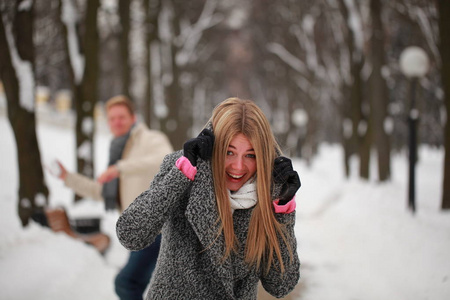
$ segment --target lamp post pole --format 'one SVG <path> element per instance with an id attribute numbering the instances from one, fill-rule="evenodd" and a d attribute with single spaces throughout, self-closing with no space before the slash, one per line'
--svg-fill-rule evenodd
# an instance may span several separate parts
<path id="1" fill-rule="evenodd" d="M 417 129 L 419 117 L 419 113 L 416 107 L 416 87 L 418 79 L 424 76 L 428 72 L 429 66 L 428 56 L 422 48 L 412 46 L 405 49 L 400 56 L 400 68 L 403 74 L 411 80 L 411 100 L 408 118 L 409 144 L 409 171 L 408 194 L 408 207 L 414 215 L 416 211 L 415 190 L 415 167 L 417 160 Z"/>
<path id="2" fill-rule="evenodd" d="M 415 93 L 417 81 L 417 78 L 412 78 L 411 83 L 411 100 L 410 109 L 408 117 L 409 129 L 409 176 L 408 199 L 408 207 L 414 214 L 416 210 L 415 195 L 415 167 L 417 159 L 417 126 L 419 115 L 418 111 L 415 106 Z"/>

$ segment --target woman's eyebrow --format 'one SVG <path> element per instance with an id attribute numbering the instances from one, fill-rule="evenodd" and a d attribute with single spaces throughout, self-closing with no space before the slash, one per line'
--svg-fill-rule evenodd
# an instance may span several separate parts
<path id="1" fill-rule="evenodd" d="M 251 148 L 245 151 L 246 152 L 254 152 L 254 150 L 255 149 Z M 235 149 L 237 148 L 231 144 L 227 147 Z"/>

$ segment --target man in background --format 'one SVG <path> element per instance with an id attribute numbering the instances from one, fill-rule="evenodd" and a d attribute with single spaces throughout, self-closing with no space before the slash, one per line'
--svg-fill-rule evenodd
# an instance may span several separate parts
<path id="1" fill-rule="evenodd" d="M 166 135 L 159 131 L 148 129 L 145 124 L 136 122 L 133 103 L 126 96 L 120 95 L 109 99 L 106 103 L 106 112 L 108 125 L 113 137 L 110 146 L 108 168 L 95 180 L 80 174 L 68 172 L 64 166 L 58 161 L 60 172 L 58 177 L 63 180 L 66 186 L 70 188 L 81 197 L 87 197 L 104 201 L 106 210 L 118 208 L 121 212 L 128 207 L 135 198 L 149 187 L 151 181 L 158 171 L 165 155 L 173 151 L 172 147 Z M 158 236 L 153 244 L 146 248 L 136 252 L 131 252 L 126 264 L 116 277 L 115 282 L 115 290 L 121 300 L 142 299 L 144 293 L 156 264 L 159 251 L 161 236 Z"/>

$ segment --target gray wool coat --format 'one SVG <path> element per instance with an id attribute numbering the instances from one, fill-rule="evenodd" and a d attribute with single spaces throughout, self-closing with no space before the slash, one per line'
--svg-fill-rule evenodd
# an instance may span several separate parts
<path id="1" fill-rule="evenodd" d="M 288 214 L 276 214 L 277 221 L 286 225 L 287 238 L 293 252 L 293 259 L 291 260 L 285 244 L 281 243 L 282 258 L 285 263 L 285 274 L 280 273 L 279 263 L 275 256 L 275 264 L 268 273 L 249 266 L 244 262 L 244 252 L 249 223 L 253 208 L 235 211 L 233 215 L 234 229 L 240 246 L 238 252 L 233 254 L 226 260 L 222 259 L 224 244 L 223 236 L 217 237 L 218 227 L 218 214 L 216 206 L 210 162 L 199 159 L 195 181 L 190 181 L 175 165 L 176 160 L 182 155 L 182 150 L 166 156 L 149 189 L 141 194 L 123 213 L 118 219 L 116 227 L 118 237 L 123 246 L 130 250 L 140 250 L 152 243 L 157 235 L 162 231 L 161 248 L 157 264 L 150 283 L 150 287 L 146 299 L 252 299 L 256 299 L 258 282 L 259 280 L 267 292 L 276 297 L 283 297 L 293 290 L 300 277 L 299 269 L 300 263 L 298 258 L 294 230 L 295 212 Z"/>

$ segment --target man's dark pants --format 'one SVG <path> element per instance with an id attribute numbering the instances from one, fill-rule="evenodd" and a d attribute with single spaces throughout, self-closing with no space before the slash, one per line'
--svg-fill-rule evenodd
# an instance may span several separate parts
<path id="1" fill-rule="evenodd" d="M 150 280 L 152 273 L 155 268 L 160 247 L 161 239 L 161 235 L 158 235 L 154 242 L 148 247 L 135 252 L 131 252 L 127 263 L 115 278 L 115 291 L 121 300 L 143 300 L 143 294 Z"/>

